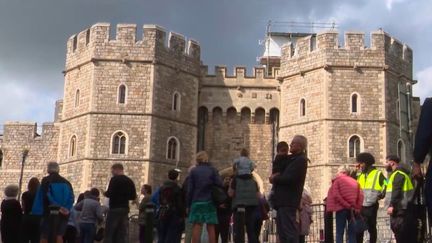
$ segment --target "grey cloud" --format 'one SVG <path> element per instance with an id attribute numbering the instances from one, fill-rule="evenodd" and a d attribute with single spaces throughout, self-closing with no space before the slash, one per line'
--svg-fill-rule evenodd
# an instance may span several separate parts
<path id="1" fill-rule="evenodd" d="M 204 63 L 210 66 L 217 64 L 255 66 L 255 58 L 261 54 L 261 48 L 258 44 L 258 40 L 264 37 L 267 20 L 328 21 L 337 20 L 341 30 L 355 29 L 367 32 L 381 27 L 410 45 L 414 49 L 416 70 L 421 70 L 431 66 L 427 52 L 432 33 L 429 27 L 432 22 L 432 18 L 428 16 L 432 9 L 428 0 L 410 1 L 394 1 L 390 12 L 386 6 L 386 1 L 366 0 L 312 0 L 308 1 L 264 0 L 184 0 L 180 1 L 170 0 L 147 1 L 141 0 L 78 0 L 69 1 L 49 0 L 28 1 L 24 0 L 0 0 L 0 85 L 12 82 L 35 94 L 50 98 L 41 100 L 44 104 L 33 108 L 41 113 L 36 119 L 51 119 L 52 105 L 51 100 L 62 97 L 63 85 L 63 76 L 61 72 L 64 66 L 65 42 L 69 36 L 97 22 L 109 22 L 113 23 L 126 22 L 139 24 L 152 23 L 161 25 L 168 29 L 184 34 L 199 41 L 202 46 L 202 56 Z M 29 111 L 23 111 L 21 115 L 13 115 L 4 110 L 0 110 L 0 122 L 11 119 L 26 117 L 30 119 L 34 117 Z M 0 96 L 0 104 L 22 104 L 18 97 L 9 97 L 7 102 Z M 280 30 L 290 31 L 288 26 L 279 26 Z"/>

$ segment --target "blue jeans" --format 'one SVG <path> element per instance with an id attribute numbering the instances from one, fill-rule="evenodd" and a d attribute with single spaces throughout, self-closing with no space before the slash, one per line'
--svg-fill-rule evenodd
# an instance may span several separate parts
<path id="1" fill-rule="evenodd" d="M 343 238 L 347 223 L 348 223 L 347 240 L 347 242 L 352 243 L 356 243 L 356 233 L 354 228 L 351 222 L 351 218 L 352 218 L 350 209 L 344 209 L 337 212 L 336 213 L 336 243 L 344 243 Z"/>
<path id="2" fill-rule="evenodd" d="M 94 223 L 80 223 L 80 242 L 83 243 L 93 243 L 96 233 L 96 227 Z"/>

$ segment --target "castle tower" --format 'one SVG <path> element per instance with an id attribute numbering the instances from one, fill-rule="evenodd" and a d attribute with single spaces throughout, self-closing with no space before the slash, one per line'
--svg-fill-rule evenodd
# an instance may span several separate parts
<path id="1" fill-rule="evenodd" d="M 409 160 L 411 137 L 410 131 L 411 123 L 411 85 L 415 83 L 412 79 L 412 50 L 382 31 L 376 31 L 371 34 L 371 46 L 365 48 L 364 33 L 345 32 L 344 46 L 339 46 L 337 32 L 331 31 L 318 34 L 316 38 L 312 36 L 299 39 L 295 45 L 290 43 L 283 46 L 282 52 L 280 78 L 281 84 L 281 107 L 280 140 L 289 140 L 294 134 L 303 134 L 309 139 L 308 154 L 310 160 L 307 183 L 312 190 L 312 195 L 320 195 L 315 198 L 318 202 L 325 197 L 330 181 L 338 166 L 354 163 L 357 154 L 364 151 L 371 152 L 380 166 L 387 155 L 398 153 L 405 161 Z"/>
<path id="2" fill-rule="evenodd" d="M 71 180 L 76 191 L 83 191 L 92 186 L 105 188 L 110 177 L 110 168 L 113 163 L 120 162 L 124 164 L 126 173 L 132 177 L 138 187 L 141 183 L 157 183 L 165 179 L 167 170 L 177 167 L 183 169 L 188 167 L 196 147 L 196 120 L 198 93 L 198 80 L 200 68 L 200 46 L 193 40 L 186 42 L 183 36 L 170 32 L 166 46 L 167 33 L 160 27 L 146 24 L 143 29 L 143 39 L 137 40 L 136 24 L 117 24 L 116 37 L 110 37 L 110 24 L 98 23 L 74 36 L 68 40 L 65 75 L 64 101 L 60 120 L 61 127 L 58 157 L 62 164 L 62 172 Z"/>

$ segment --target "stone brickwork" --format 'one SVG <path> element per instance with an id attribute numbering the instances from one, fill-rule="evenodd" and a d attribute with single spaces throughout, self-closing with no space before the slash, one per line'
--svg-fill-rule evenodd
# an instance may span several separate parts
<path id="1" fill-rule="evenodd" d="M 37 134 L 37 127 L 35 123 L 15 122 L 9 122 L 4 125 L 4 131 L 0 139 L 0 149 L 3 155 L 2 162 L 0 169 L 0 183 L 1 197 L 3 197 L 3 191 L 4 187 L 10 184 L 14 184 L 18 185 L 22 163 L 23 151 L 28 150 L 29 152 L 24 165 L 24 169 L 22 190 L 26 191 L 27 183 L 31 177 L 41 177 L 45 172 L 45 162 L 50 161 L 55 161 L 57 158 L 57 151 L 59 135 L 59 124 L 51 123 L 44 123 L 42 126 L 42 130 L 41 134 Z"/>
<path id="2" fill-rule="evenodd" d="M 399 93 L 412 93 L 412 49 L 382 31 L 371 32 L 371 46 L 365 48 L 364 33 L 352 32 L 345 33 L 345 43 L 339 43 L 338 32 L 329 31 L 298 39 L 295 45 L 288 43 L 282 47 L 282 55 L 269 73 L 262 67 L 255 67 L 249 76 L 245 67 L 235 67 L 232 75 L 227 73 L 227 67 L 217 66 L 214 74 L 209 74 L 208 67 L 202 65 L 200 47 L 197 42 L 154 25 L 143 25 L 143 37 L 137 36 L 137 26 L 133 24 L 120 24 L 116 26 L 115 36 L 111 36 L 111 24 L 99 23 L 69 38 L 66 53 L 64 98 L 56 103 L 54 122 L 45 124 L 41 135 L 36 135 L 36 125 L 28 123 L 6 123 L 0 143 L 3 158 L 0 170 L 0 190 L 10 183 L 18 183 L 22 149 L 30 149 L 24 173 L 24 185 L 31 176 L 43 176 L 46 161 L 55 160 L 60 162 L 63 175 L 70 179 L 77 193 L 94 186 L 104 190 L 110 177 L 110 168 L 113 163 L 122 162 L 138 188 L 143 182 L 158 186 L 165 178 L 168 170 L 176 167 L 182 170 L 182 180 L 197 151 L 203 149 L 209 152 L 210 159 L 219 170 L 230 167 L 242 148 L 250 149 L 250 158 L 257 163 L 257 171 L 267 191 L 275 143 L 282 140 L 290 141 L 295 134 L 303 134 L 309 139 L 308 156 L 311 160 L 306 181 L 316 202 L 320 202 L 325 196 L 337 167 L 355 162 L 349 155 L 349 138 L 354 135 L 361 138 L 361 151 L 373 152 L 380 164 L 386 155 L 398 153 L 398 142 L 402 140 L 405 160 L 410 160 L 412 138 L 419 115 L 419 99 L 409 97 L 410 124 L 401 127 Z M 126 136 L 125 154 L 113 154 L 113 135 L 120 131 Z M 176 138 L 176 158 L 168 158 L 168 146 L 170 138 Z M 352 112 L 352 94 L 357 95 L 358 111 Z M 125 103 L 119 100 L 120 87 L 125 87 Z M 76 150 L 72 153 L 71 140 L 76 139 Z M 305 104 L 304 115 L 301 103 L 302 98 Z"/>
<path id="3" fill-rule="evenodd" d="M 387 155 L 397 153 L 397 143 L 400 138 L 405 144 L 404 151 L 407 156 L 410 152 L 409 129 L 399 129 L 400 122 L 396 119 L 398 99 L 398 84 L 415 83 L 412 79 L 412 52 L 409 48 L 382 31 L 372 32 L 371 37 L 371 47 L 364 47 L 364 34 L 355 32 L 345 33 L 345 45 L 339 45 L 337 32 L 330 31 L 318 34 L 315 42 L 309 37 L 298 40 L 296 45 L 288 44 L 282 47 L 283 51 L 280 78 L 282 82 L 281 89 L 281 111 L 280 139 L 288 139 L 296 134 L 304 134 L 309 140 L 308 155 L 312 163 L 310 167 L 308 183 L 314 195 L 320 195 L 319 199 L 325 198 L 331 177 L 338 165 L 354 163 L 354 159 L 349 154 L 349 138 L 354 135 L 359 137 L 361 141 L 361 151 L 368 151 L 375 155 L 378 165 L 382 163 Z M 353 94 L 357 95 L 358 110 L 354 113 L 351 108 Z M 306 113 L 303 117 L 299 111 L 301 98 L 306 101 Z"/>

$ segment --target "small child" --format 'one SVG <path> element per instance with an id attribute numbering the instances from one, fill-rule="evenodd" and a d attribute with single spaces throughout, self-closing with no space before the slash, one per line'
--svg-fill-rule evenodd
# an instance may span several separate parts
<path id="1" fill-rule="evenodd" d="M 143 197 L 139 205 L 139 214 L 138 218 L 140 243 L 144 243 L 145 241 L 145 235 L 147 219 L 147 214 L 146 210 L 148 205 L 152 204 L 151 199 L 152 192 L 152 188 L 150 185 L 146 184 L 144 185 L 143 185 L 141 189 L 141 193 Z"/>
<path id="2" fill-rule="evenodd" d="M 272 175 L 278 174 L 282 174 L 288 165 L 291 160 L 292 156 L 288 154 L 289 151 L 289 147 L 287 143 L 282 141 L 277 144 L 277 154 L 274 159 L 272 163 Z M 272 206 L 273 208 L 274 204 L 274 188 L 272 185 L 272 188 L 269 194 L 269 202 Z"/>
<path id="3" fill-rule="evenodd" d="M 255 168 L 255 163 L 251 160 L 248 158 L 249 154 L 248 150 L 247 150 L 243 148 L 240 153 L 240 157 L 235 160 L 234 159 L 233 168 L 236 176 L 241 178 L 244 179 L 251 179 L 252 177 L 252 173 Z"/>
<path id="4" fill-rule="evenodd" d="M 5 198 L 1 204 L 1 213 L 2 213 L 0 226 L 2 242 L 5 243 L 15 243 L 20 242 L 22 212 L 21 206 L 19 202 L 16 198 L 19 192 L 18 186 L 14 185 L 10 185 L 5 188 L 4 195 L 5 193 Z"/>
<path id="5" fill-rule="evenodd" d="M 97 232 L 97 224 L 103 221 L 104 219 L 105 208 L 100 204 L 100 191 L 96 188 L 92 188 L 89 192 L 84 194 L 84 200 L 75 205 L 75 210 L 80 211 L 79 222 L 80 242 L 85 243 L 89 243 L 94 242 Z"/>

